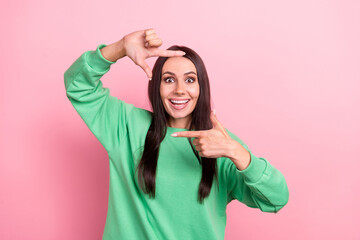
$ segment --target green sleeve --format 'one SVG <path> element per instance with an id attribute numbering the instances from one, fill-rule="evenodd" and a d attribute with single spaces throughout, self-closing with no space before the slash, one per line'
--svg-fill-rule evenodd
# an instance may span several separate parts
<path id="1" fill-rule="evenodd" d="M 110 89 L 104 88 L 100 78 L 110 70 L 110 66 L 114 63 L 104 58 L 99 50 L 107 45 L 101 43 L 95 51 L 86 51 L 68 68 L 64 74 L 64 81 L 67 97 L 71 103 L 88 127 L 108 152 L 119 144 L 126 133 L 126 122 L 131 110 L 134 108 L 134 104 L 128 104 L 121 100 L 115 97 L 110 95 Z"/>
<path id="2" fill-rule="evenodd" d="M 244 146 L 245 149 L 249 151 L 251 158 L 249 166 L 241 172 L 230 159 L 226 158 L 227 162 L 227 181 L 228 203 L 234 199 L 236 199 L 250 207 L 259 209 L 264 212 L 271 212 L 276 213 L 287 204 L 289 197 L 289 193 L 286 181 L 282 173 L 269 163 L 265 158 L 257 157 L 251 152 L 246 144 L 234 134 L 226 129 L 230 136 L 235 140 Z"/>

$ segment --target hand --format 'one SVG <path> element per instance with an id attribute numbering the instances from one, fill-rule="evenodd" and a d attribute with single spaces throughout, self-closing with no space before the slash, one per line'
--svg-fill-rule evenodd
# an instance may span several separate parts
<path id="1" fill-rule="evenodd" d="M 157 56 L 168 57 L 179 56 L 183 56 L 186 52 L 172 50 L 158 49 L 162 44 L 162 40 L 158 36 L 153 28 L 149 28 L 151 29 L 142 30 L 131 33 L 123 37 L 123 42 L 125 50 L 125 54 L 137 65 L 141 67 L 145 72 L 151 81 L 152 75 L 152 71 L 145 61 L 146 58 Z"/>
<path id="2" fill-rule="evenodd" d="M 213 128 L 209 130 L 195 131 L 184 131 L 175 133 L 171 136 L 174 136 L 176 133 L 176 137 L 195 137 L 193 143 L 200 156 L 210 158 L 227 157 L 231 155 L 233 150 L 234 142 L 235 140 L 232 139 L 226 131 L 222 124 L 218 121 L 213 111 L 210 116 L 210 117 L 213 124 Z"/>

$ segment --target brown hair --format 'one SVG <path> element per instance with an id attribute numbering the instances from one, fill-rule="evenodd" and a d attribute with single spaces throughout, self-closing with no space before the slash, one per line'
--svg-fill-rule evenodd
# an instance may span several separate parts
<path id="1" fill-rule="evenodd" d="M 143 153 L 140 161 L 137 167 L 139 184 L 143 191 L 154 198 L 155 196 L 155 183 L 157 162 L 160 144 L 166 135 L 168 115 L 163 105 L 160 94 L 160 88 L 162 69 L 164 64 L 168 57 L 159 57 L 155 63 L 152 72 L 152 79 L 149 83 L 148 88 L 148 95 L 153 111 L 152 121 L 147 134 Z M 185 57 L 192 61 L 196 68 L 200 91 L 196 106 L 192 113 L 192 119 L 190 129 L 199 130 L 208 130 L 213 127 L 210 117 L 211 110 L 210 101 L 210 86 L 208 76 L 205 65 L 200 57 L 196 52 L 189 48 L 184 46 L 173 45 L 167 50 L 180 50 L 186 52 Z M 201 157 L 193 146 L 190 138 L 188 138 L 190 146 L 202 167 L 202 177 L 199 184 L 198 197 L 198 202 L 203 203 L 204 198 L 210 195 L 214 174 L 217 180 L 217 186 L 219 187 L 218 182 L 217 165 L 216 158 L 209 158 Z"/>

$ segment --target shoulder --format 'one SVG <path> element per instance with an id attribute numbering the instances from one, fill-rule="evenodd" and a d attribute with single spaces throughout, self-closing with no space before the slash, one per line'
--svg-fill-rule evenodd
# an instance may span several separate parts
<path id="1" fill-rule="evenodd" d="M 145 120 L 151 121 L 153 114 L 151 111 L 141 108 L 140 108 L 133 106 L 131 112 L 131 117 L 135 118 L 139 118 Z"/>
<path id="2" fill-rule="evenodd" d="M 152 117 L 152 112 L 142 108 L 136 107 L 134 104 L 126 102 L 122 100 L 118 99 L 122 107 L 121 108 L 125 110 L 125 113 L 128 118 L 135 118 L 150 119 L 151 121 Z"/>
<path id="3" fill-rule="evenodd" d="M 153 115 L 154 114 L 150 111 L 142 108 L 137 107 L 132 104 L 131 103 L 132 106 L 128 116 L 127 123 L 128 128 L 140 134 L 145 131 L 147 134 L 148 129 L 150 126 L 152 121 Z"/>

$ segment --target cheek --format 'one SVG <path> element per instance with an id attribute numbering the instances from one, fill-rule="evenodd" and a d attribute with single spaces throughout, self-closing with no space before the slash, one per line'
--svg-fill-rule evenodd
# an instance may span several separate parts
<path id="1" fill-rule="evenodd" d="M 171 92 L 173 90 L 168 87 L 161 85 L 160 86 L 160 96 L 162 100 L 162 101 L 166 101 L 166 99 L 169 95 Z"/>
<path id="2" fill-rule="evenodd" d="M 194 87 L 190 88 L 189 87 L 188 91 L 191 96 L 191 97 L 196 98 L 199 96 L 199 92 L 200 92 L 199 86 Z"/>

